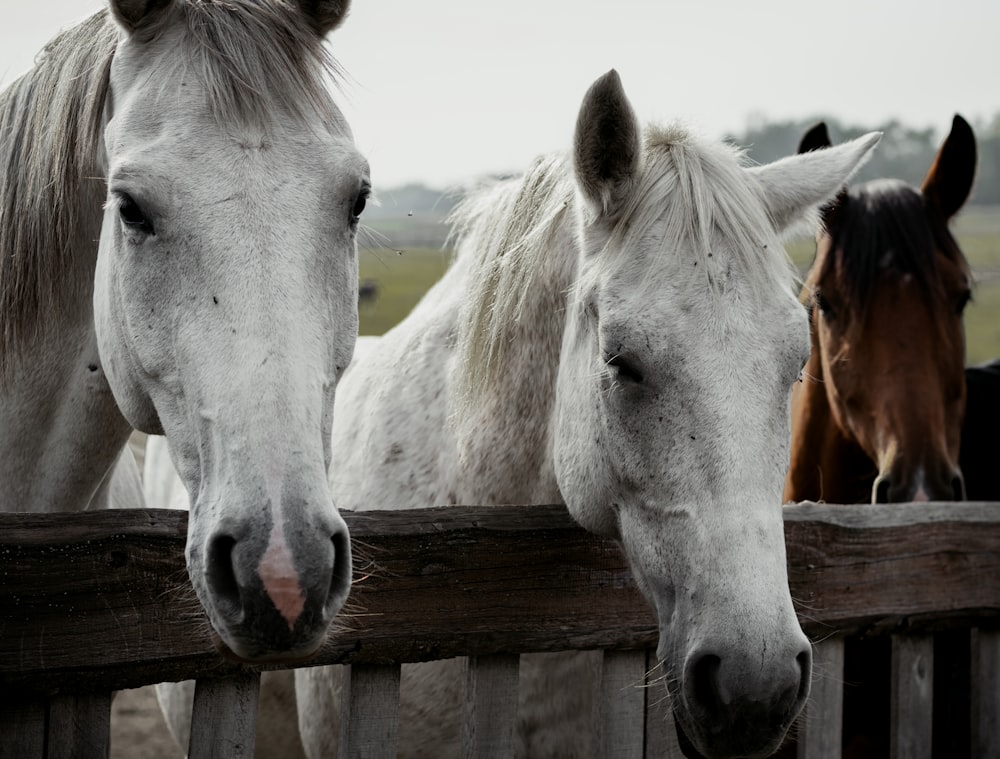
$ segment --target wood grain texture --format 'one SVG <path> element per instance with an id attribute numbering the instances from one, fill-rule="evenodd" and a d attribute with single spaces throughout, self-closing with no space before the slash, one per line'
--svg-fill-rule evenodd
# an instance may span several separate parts
<path id="1" fill-rule="evenodd" d="M 645 738 L 645 689 L 646 651 L 606 651 L 603 658 L 603 676 L 600 691 L 602 702 L 601 714 L 603 718 L 602 741 L 603 750 L 601 755 L 607 759 L 643 759 Z"/>
<path id="2" fill-rule="evenodd" d="M 254 754 L 256 725 L 260 687 L 260 677 L 258 673 L 248 673 L 228 679 L 206 679 L 198 681 L 195 691 L 192 715 L 192 723 L 188 755 L 189 759 L 216 759 L 221 756 L 229 759 L 252 758 Z"/>
<path id="3" fill-rule="evenodd" d="M 892 759 L 930 759 L 932 754 L 934 645 L 933 635 L 893 635 L 892 639 L 890 729 L 890 755 Z"/>
<path id="4" fill-rule="evenodd" d="M 478 757 L 515 757 L 515 729 L 517 721 L 519 666 L 519 654 L 499 654 L 486 656 L 473 656 L 468 658 L 466 674 L 466 694 L 462 724 L 462 756 L 471 759 Z"/>
<path id="5" fill-rule="evenodd" d="M 354 664 L 345 671 L 341 702 L 340 738 L 338 746 L 338 755 L 343 759 L 395 759 L 397 754 L 399 703 L 400 669 L 399 665 L 376 665 Z"/>
<path id="6" fill-rule="evenodd" d="M 347 608 L 313 663 L 391 664 L 456 656 L 590 648 L 643 649 L 655 646 L 658 635 L 654 615 L 637 590 L 616 542 L 592 536 L 575 525 L 562 506 L 468 507 L 346 514 L 356 555 L 355 582 Z M 125 689 L 163 680 L 227 676 L 253 670 L 221 654 L 187 579 L 184 561 L 187 512 L 148 509 L 51 515 L 0 514 L 0 689 L 28 684 L 44 691 Z M 975 619 L 986 628 L 1000 620 L 1000 504 L 906 504 L 881 506 L 800 505 L 784 509 L 790 585 L 806 632 L 819 638 L 833 631 L 928 629 L 955 621 Z"/>

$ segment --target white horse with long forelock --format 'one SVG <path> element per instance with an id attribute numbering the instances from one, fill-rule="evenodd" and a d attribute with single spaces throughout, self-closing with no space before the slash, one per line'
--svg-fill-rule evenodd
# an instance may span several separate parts
<path id="1" fill-rule="evenodd" d="M 110 0 L 110 11 L 102 11 L 50 42 L 36 67 L 0 94 L 0 476 L 2 510 L 47 511 L 141 505 L 138 471 L 125 444 L 132 428 L 166 435 L 192 504 L 186 556 L 190 578 L 223 647 L 246 660 L 300 657 L 317 649 L 349 592 L 351 568 L 348 532 L 334 505 L 328 476 L 334 388 L 351 358 L 357 331 L 355 230 L 369 190 L 368 167 L 327 87 L 335 71 L 322 40 L 345 16 L 349 0 Z"/>
<path id="2" fill-rule="evenodd" d="M 466 202 L 457 215 L 461 238 L 456 263 L 404 322 L 377 341 L 363 341 L 338 391 L 334 426 L 332 482 L 343 506 L 354 509 L 563 501 L 581 526 L 618 539 L 660 622 L 659 654 L 681 738 L 706 757 L 761 756 L 776 748 L 808 696 L 812 651 L 798 624 L 788 590 L 780 497 L 789 453 L 789 393 L 809 350 L 806 315 L 794 294 L 793 273 L 777 235 L 837 192 L 879 139 L 874 134 L 837 148 L 749 169 L 727 145 L 703 141 L 679 127 L 640 128 L 614 71 L 593 84 L 581 106 L 572 155 L 541 158 L 522 179 L 501 183 Z M 585 682 L 592 673 L 587 655 L 535 658 L 521 716 L 522 755 L 589 756 L 595 751 Z M 442 757 L 458 753 L 459 680 L 454 663 L 433 663 L 404 668 L 400 738 L 401 755 Z M 310 757 L 334 756 L 340 667 L 296 670 L 300 732 Z M 170 462 L 154 446 L 147 471 L 157 472 Z"/>

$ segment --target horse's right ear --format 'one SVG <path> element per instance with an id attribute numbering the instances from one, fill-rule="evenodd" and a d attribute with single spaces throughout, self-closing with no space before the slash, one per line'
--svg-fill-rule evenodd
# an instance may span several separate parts
<path id="1" fill-rule="evenodd" d="M 119 25 L 130 35 L 150 30 L 163 16 L 165 12 L 172 4 L 173 0 L 111 0 L 110 9 Z"/>
<path id="2" fill-rule="evenodd" d="M 593 209 L 601 216 L 612 218 L 620 211 L 624 201 L 629 195 L 639 168 L 641 127 L 624 92 L 619 75 L 613 69 L 592 84 L 584 97 L 577 120 L 573 152 L 575 174 L 580 190 Z"/>
<path id="3" fill-rule="evenodd" d="M 821 121 L 806 132 L 799 144 L 797 153 L 801 154 L 828 147 L 832 145 L 825 122 Z"/>
<path id="4" fill-rule="evenodd" d="M 310 24 L 320 37 L 324 37 L 340 25 L 348 15 L 351 0 L 294 0 L 297 6 L 302 14 L 309 20 Z"/>
<path id="5" fill-rule="evenodd" d="M 977 150 L 975 138 L 971 126 L 957 113 L 953 120 L 952 129 L 939 151 L 921 187 L 922 192 L 929 202 L 939 210 L 945 220 L 950 219 L 964 204 L 970 194 L 976 170 Z"/>

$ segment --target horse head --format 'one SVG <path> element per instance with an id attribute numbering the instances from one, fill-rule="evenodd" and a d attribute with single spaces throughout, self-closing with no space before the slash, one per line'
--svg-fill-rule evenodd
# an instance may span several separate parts
<path id="1" fill-rule="evenodd" d="M 336 382 L 351 359 L 357 331 L 357 267 L 355 234 L 369 189 L 368 168 L 327 89 L 323 37 L 343 20 L 349 2 L 242 3 L 116 0 L 110 5 L 121 34 L 110 67 L 102 158 L 107 174 L 107 196 L 96 273 L 94 310 L 101 360 L 118 404 L 133 427 L 167 437 L 174 462 L 191 498 L 187 559 L 190 578 L 216 632 L 234 655 L 246 659 L 295 658 L 314 652 L 346 598 L 352 574 L 347 528 L 336 510 L 328 482 L 332 412 Z"/>
<path id="2" fill-rule="evenodd" d="M 730 146 L 705 142 L 681 127 L 640 127 L 614 71 L 594 83 L 581 106 L 573 152 L 578 201 L 579 269 L 568 307 L 558 375 L 554 431 L 555 475 L 570 512 L 585 528 L 619 538 L 641 589 L 654 605 L 660 624 L 659 656 L 664 663 L 676 721 L 686 743 L 703 756 L 765 756 L 774 750 L 807 699 L 811 675 L 811 648 L 797 621 L 788 589 L 780 497 L 788 456 L 789 393 L 809 353 L 806 313 L 794 296 L 792 270 L 777 235 L 834 194 L 879 140 L 874 134 L 832 151 L 792 157 L 762 167 L 748 168 Z"/>
<path id="3" fill-rule="evenodd" d="M 845 191 L 823 209 L 815 259 L 808 275 L 803 295 L 811 314 L 812 356 L 795 395 L 796 417 L 802 420 L 794 448 L 828 448 L 830 460 L 817 466 L 793 464 L 787 497 L 851 502 L 870 499 L 874 503 L 920 500 L 963 500 L 964 488 L 959 466 L 959 443 L 965 404 L 963 310 L 970 298 L 970 270 L 947 224 L 968 198 L 975 170 L 976 146 L 970 126 L 959 115 L 919 189 L 897 180 L 876 180 Z M 799 150 L 823 148 L 831 143 L 824 127 L 808 133 Z M 806 440 L 809 420 L 829 416 L 829 428 L 820 439 Z M 814 482 L 821 470 L 825 482 Z"/>

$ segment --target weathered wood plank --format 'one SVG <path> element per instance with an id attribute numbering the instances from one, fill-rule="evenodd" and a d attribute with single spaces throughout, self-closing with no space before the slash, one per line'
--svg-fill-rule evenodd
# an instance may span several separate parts
<path id="1" fill-rule="evenodd" d="M 196 685 L 193 705 L 191 732 L 188 753 L 189 759 L 211 759 L 216 758 L 235 759 L 254 756 L 256 722 L 260 685 L 260 673 L 247 673 L 223 680 L 199 680 Z"/>
<path id="2" fill-rule="evenodd" d="M 48 697 L 24 692 L 8 690 L 0 692 L 0 759 L 22 759 L 26 757 L 43 757 L 45 753 L 48 709 Z"/>
<path id="3" fill-rule="evenodd" d="M 79 757 L 107 757 L 110 749 L 111 692 L 94 694 L 58 694 L 50 697 L 47 733 L 47 748 L 46 759 L 75 759 Z"/>
<path id="4" fill-rule="evenodd" d="M 353 535 L 357 571 L 348 614 L 313 663 L 390 663 L 472 655 L 585 648 L 645 649 L 657 643 L 655 616 L 639 594 L 616 544 L 578 529 L 562 506 L 472 507 L 344 514 Z M 215 677 L 246 671 L 218 653 L 183 568 L 187 512 L 159 510 L 126 510 L 53 515 L 0 514 L 0 687 L 75 688 L 102 690 L 135 687 L 158 680 Z M 879 507 L 803 505 L 785 508 L 790 583 L 806 632 L 817 634 L 871 627 L 922 629 L 939 623 L 941 617 L 1000 621 L 1000 504 L 923 504 Z"/>
<path id="5" fill-rule="evenodd" d="M 357 664 L 346 667 L 341 699 L 342 707 L 338 753 L 342 759 L 395 759 L 397 754 L 399 703 L 400 665 L 373 665 Z"/>
<path id="6" fill-rule="evenodd" d="M 645 732 L 645 693 L 646 651 L 620 651 L 608 650 L 603 653 L 603 674 L 600 694 L 601 700 L 603 757 L 610 759 L 642 759 L 644 754 Z"/>
<path id="7" fill-rule="evenodd" d="M 805 630 L 812 635 L 826 635 L 832 628 L 842 633 L 858 631 L 931 628 L 940 618 L 982 616 L 996 621 L 1000 603 L 1000 503 L 934 503 L 930 504 L 882 504 L 875 510 L 869 505 L 801 504 L 784 510 L 790 586 Z"/>
<path id="8" fill-rule="evenodd" d="M 814 673 L 810 696 L 803 715 L 799 717 L 797 747 L 798 759 L 841 759 L 841 732 L 843 713 L 844 640 L 839 637 L 833 637 L 815 644 L 813 662 Z"/>
<path id="9" fill-rule="evenodd" d="M 893 759 L 930 759 L 932 752 L 934 648 L 933 635 L 893 635 L 892 640 L 890 726 L 890 754 Z"/>
<path id="10" fill-rule="evenodd" d="M 1000 631 L 975 629 L 972 638 L 972 757 L 1000 757 Z"/>
<path id="11" fill-rule="evenodd" d="M 466 676 L 466 698 L 464 707 L 462 729 L 462 755 L 468 759 L 480 757 L 512 758 L 515 753 L 515 730 L 517 719 L 519 662 L 520 658 L 517 654 L 468 657 Z"/>

